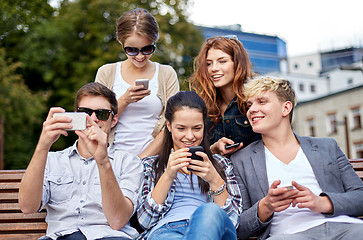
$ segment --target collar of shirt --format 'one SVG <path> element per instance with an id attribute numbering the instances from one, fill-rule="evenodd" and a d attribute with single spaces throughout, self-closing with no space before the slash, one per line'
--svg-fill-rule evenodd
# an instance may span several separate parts
<path id="1" fill-rule="evenodd" d="M 77 154 L 80 158 L 81 160 L 86 161 L 94 160 L 93 156 L 88 159 L 82 157 L 78 150 L 77 145 L 79 140 L 76 140 L 74 144 L 70 147 L 68 149 L 68 157 L 70 158 L 75 154 Z M 110 160 L 114 160 L 114 154 L 115 150 L 111 144 L 108 144 L 107 150 L 108 156 Z"/>

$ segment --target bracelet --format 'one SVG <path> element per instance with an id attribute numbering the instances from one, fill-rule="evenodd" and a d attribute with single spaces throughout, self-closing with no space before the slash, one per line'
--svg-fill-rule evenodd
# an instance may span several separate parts
<path id="1" fill-rule="evenodd" d="M 209 190 L 209 195 L 213 196 L 217 196 L 224 192 L 226 189 L 226 183 L 224 182 L 222 186 L 221 186 L 216 190 Z"/>
<path id="2" fill-rule="evenodd" d="M 209 146 L 211 147 L 209 147 L 212 154 L 214 154 L 212 149 L 212 145 Z"/>

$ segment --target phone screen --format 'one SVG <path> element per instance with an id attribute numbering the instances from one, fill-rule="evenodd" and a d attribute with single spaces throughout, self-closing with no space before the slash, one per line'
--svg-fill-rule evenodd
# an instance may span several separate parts
<path id="1" fill-rule="evenodd" d="M 135 80 L 135 84 L 136 86 L 141 85 L 143 85 L 143 89 L 148 89 L 149 85 L 149 80 L 147 79 L 137 79 Z"/>
<path id="2" fill-rule="evenodd" d="M 81 130 L 85 130 L 87 125 L 86 124 L 86 116 L 87 114 L 83 112 L 66 112 L 62 113 L 54 113 L 53 117 L 58 116 L 64 116 L 72 118 L 72 122 L 69 124 L 73 125 L 71 129 L 65 129 L 68 131 Z"/>
<path id="3" fill-rule="evenodd" d="M 189 152 L 193 153 L 192 154 L 192 156 L 188 157 L 194 160 L 204 161 L 203 160 L 203 158 L 201 156 L 197 155 L 196 154 L 197 151 L 204 152 L 204 148 L 201 146 L 191 146 L 193 147 L 189 147 Z M 186 169 L 190 171 L 195 171 L 195 170 L 188 168 Z M 194 165 L 192 164 L 191 164 L 189 165 Z"/>

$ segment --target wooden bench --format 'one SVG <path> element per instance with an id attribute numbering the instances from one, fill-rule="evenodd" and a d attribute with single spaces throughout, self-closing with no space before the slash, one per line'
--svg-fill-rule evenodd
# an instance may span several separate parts
<path id="1" fill-rule="evenodd" d="M 45 234 L 47 226 L 45 222 L 46 211 L 44 209 L 41 213 L 27 214 L 23 214 L 18 205 L 18 193 L 21 180 L 25 171 L 26 170 L 0 170 L 0 240 L 17 240 L 22 239 L 26 240 L 37 239 Z"/>
<path id="2" fill-rule="evenodd" d="M 45 234 L 47 226 L 45 222 L 46 211 L 44 209 L 41 213 L 27 214 L 23 214 L 18 205 L 18 194 L 20 182 L 25 171 L 26 170 L 0 170 L 0 240 L 16 240 L 20 239 L 29 240 L 37 239 Z M 363 159 L 352 159 L 350 161 L 359 177 L 363 180 Z"/>
<path id="3" fill-rule="evenodd" d="M 350 162 L 352 164 L 354 169 L 359 177 L 363 180 L 363 159 L 351 159 Z"/>

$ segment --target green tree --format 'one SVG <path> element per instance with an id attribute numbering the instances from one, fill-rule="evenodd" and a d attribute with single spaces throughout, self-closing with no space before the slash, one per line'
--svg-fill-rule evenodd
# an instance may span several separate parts
<path id="1" fill-rule="evenodd" d="M 23 44 L 23 40 L 24 36 L 33 30 L 33 27 L 51 18 L 54 11 L 54 9 L 49 5 L 47 0 L 0 0 L 0 48 L 7 48 L 6 54 L 8 59 L 13 59 L 13 61 L 18 61 L 19 51 L 20 48 Z"/>
<path id="2" fill-rule="evenodd" d="M 103 64 L 126 59 L 121 46 L 115 39 L 115 29 L 116 21 L 122 13 L 138 7 L 147 8 L 156 18 L 160 27 L 160 38 L 157 44 L 157 49 L 151 60 L 173 66 L 177 72 L 181 84 L 189 76 L 192 70 L 192 61 L 199 51 L 203 38 L 199 30 L 188 22 L 186 15 L 188 0 L 168 0 L 164 1 L 156 0 L 60 0 L 60 7 L 54 9 L 49 5 L 47 0 L 2 0 L 0 4 L 0 47 L 6 48 L 6 57 L 8 66 L 16 66 L 13 70 L 13 74 L 17 73 L 22 75 L 22 82 L 26 84 L 32 92 L 47 92 L 49 96 L 44 108 L 38 108 L 44 114 L 38 119 L 44 119 L 48 108 L 52 106 L 60 106 L 71 112 L 73 108 L 73 103 L 76 92 L 85 83 L 93 81 L 97 70 Z M 61 149 L 73 142 L 76 136 L 61 139 L 54 146 L 53 150 Z M 12 144 L 11 150 L 15 153 L 22 152 L 25 146 L 20 144 Z M 39 134 L 40 128 L 28 132 Z M 11 98 L 6 101 L 17 101 Z M 9 155 L 9 149 L 5 149 Z M 29 97 L 33 95 L 30 91 Z M 31 144 L 35 145 L 36 140 Z"/>
<path id="3" fill-rule="evenodd" d="M 74 95 L 78 88 L 88 82 L 93 81 L 98 67 L 106 63 L 118 61 L 126 58 L 120 45 L 115 38 L 115 26 L 117 18 L 124 12 L 137 7 L 147 8 L 156 18 L 160 26 L 160 37 L 157 50 L 153 56 L 152 60 L 171 65 L 176 69 L 181 80 L 189 76 L 192 70 L 192 59 L 198 52 L 203 39 L 201 34 L 184 16 L 188 1 L 184 0 L 156 1 L 142 1 L 128 0 L 124 1 L 114 0 L 80 0 L 76 1 L 63 1 L 57 13 L 53 18 L 40 24 L 26 37 L 20 54 L 26 74 L 27 83 L 33 90 L 44 89 L 55 90 L 50 99 L 50 105 L 65 106 L 69 111 L 72 107 Z"/>
<path id="4" fill-rule="evenodd" d="M 44 111 L 44 103 L 47 95 L 38 93 L 32 93 L 23 81 L 22 76 L 16 73 L 21 64 L 17 62 L 15 63 L 5 59 L 5 50 L 0 47 L 0 118 L 4 120 L 4 147 L 5 169 L 18 169 L 26 167 L 31 157 L 32 152 L 34 151 L 36 140 L 39 136 L 38 131 L 42 118 L 41 116 Z"/>

